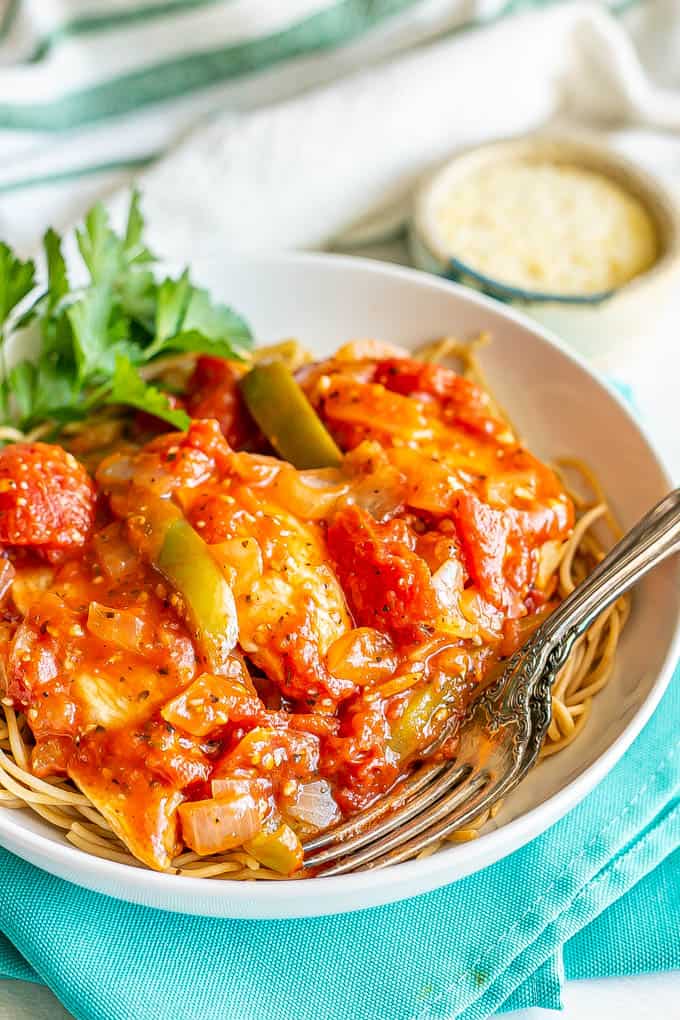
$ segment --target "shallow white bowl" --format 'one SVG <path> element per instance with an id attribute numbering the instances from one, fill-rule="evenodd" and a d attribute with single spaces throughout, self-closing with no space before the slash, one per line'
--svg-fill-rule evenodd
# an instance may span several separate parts
<path id="1" fill-rule="evenodd" d="M 194 276 L 248 317 L 260 342 L 269 343 L 292 335 L 321 356 L 351 338 L 377 337 L 411 347 L 446 334 L 466 338 L 488 329 L 494 341 L 481 352 L 482 367 L 495 394 L 533 450 L 544 457 L 574 454 L 583 457 L 597 472 L 624 526 L 630 526 L 672 486 L 646 435 L 617 395 L 530 319 L 468 289 L 418 272 L 364 260 L 335 256 L 283 255 L 263 257 L 193 259 Z M 620 646 L 616 671 L 610 684 L 596 699 L 585 734 L 566 750 L 542 763 L 507 801 L 492 830 L 473 842 L 455 845 L 428 858 L 376 872 L 307 881 L 263 882 L 206 881 L 160 874 L 90 857 L 65 842 L 57 831 L 31 813 L 0 809 L 0 844 L 29 861 L 69 881 L 112 896 L 168 910 L 225 917 L 285 918 L 351 911 L 397 900 L 439 887 L 493 863 L 539 834 L 582 799 L 619 759 L 650 716 L 668 683 L 680 644 L 680 573 L 677 562 L 668 562 L 645 579 L 636 592 L 633 611 Z"/>

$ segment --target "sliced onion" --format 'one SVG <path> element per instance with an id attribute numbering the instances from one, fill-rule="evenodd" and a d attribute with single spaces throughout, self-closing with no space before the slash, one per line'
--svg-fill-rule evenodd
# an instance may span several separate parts
<path id="1" fill-rule="evenodd" d="M 94 601 L 89 604 L 87 626 L 90 632 L 104 641 L 115 645 L 129 651 L 138 652 L 142 644 L 145 626 L 144 621 L 132 611 L 114 609 Z"/>
<path id="2" fill-rule="evenodd" d="M 384 522 L 392 518 L 403 506 L 406 499 L 406 487 L 403 476 L 395 467 L 385 466 L 374 473 L 359 479 L 352 486 L 349 500 L 368 512 L 377 522 Z"/>
<path id="3" fill-rule="evenodd" d="M 88 427 L 80 431 L 74 436 L 69 439 L 69 450 L 79 459 L 83 459 L 83 455 L 110 450 L 122 435 L 125 425 L 124 419 L 116 419 L 88 422 Z"/>
<path id="4" fill-rule="evenodd" d="M 460 606 L 462 614 L 468 621 L 476 626 L 484 639 L 488 641 L 497 640 L 502 630 L 505 615 L 482 597 L 480 593 L 471 587 L 461 592 L 460 601 Z"/>
<path id="5" fill-rule="evenodd" d="M 212 778 L 211 783 L 212 798 L 219 799 L 233 800 L 243 795 L 248 794 L 253 797 L 260 807 L 265 806 L 268 798 L 272 795 L 272 785 L 270 780 L 264 777 L 253 778 L 247 777 L 226 776 L 219 778 Z"/>
<path id="6" fill-rule="evenodd" d="M 378 683 L 392 676 L 397 666 L 397 657 L 392 643 L 388 637 L 375 629 L 366 627 L 350 630 L 334 641 L 327 651 L 327 667 L 334 676 L 362 685 Z"/>
<path id="7" fill-rule="evenodd" d="M 440 515 L 450 510 L 456 491 L 463 486 L 456 472 L 450 465 L 432 460 L 424 462 L 422 453 L 407 446 L 396 447 L 390 451 L 390 459 L 394 465 L 403 475 L 406 481 L 406 502 L 411 507 Z"/>
<path id="8" fill-rule="evenodd" d="M 12 584 L 12 596 L 15 606 L 23 616 L 27 615 L 33 605 L 51 585 L 54 578 L 54 570 L 46 565 L 35 566 L 18 570 Z"/>
<path id="9" fill-rule="evenodd" d="M 239 846 L 256 836 L 261 828 L 260 813 L 255 799 L 249 791 L 234 791 L 228 797 L 224 794 L 218 799 L 212 799 L 183 803 L 178 808 L 184 842 L 201 856 L 222 852 Z"/>
<path id="10" fill-rule="evenodd" d="M 449 558 L 432 574 L 432 584 L 443 615 L 441 622 L 443 627 L 447 634 L 464 639 L 474 639 L 478 634 L 477 624 L 468 620 L 461 610 L 461 598 L 464 593 L 463 588 L 463 573 L 461 563 L 455 558 Z"/>
<path id="11" fill-rule="evenodd" d="M 432 574 L 432 586 L 435 591 L 439 604 L 445 611 L 458 603 L 458 596 L 463 587 L 463 573 L 461 563 L 456 558 L 449 558 Z"/>
<path id="12" fill-rule="evenodd" d="M 550 579 L 558 567 L 563 555 L 564 549 L 564 543 L 556 540 L 549 540 L 542 545 L 539 552 L 539 562 L 536 583 L 537 587 L 541 589 L 545 589 Z"/>
<path id="13" fill-rule="evenodd" d="M 164 720 L 177 729 L 199 737 L 206 736 L 214 730 L 231 722 L 250 720 L 264 707 L 255 693 L 245 683 L 247 676 L 244 671 L 243 678 L 236 676 L 220 676 L 204 673 L 199 676 L 183 691 L 164 705 L 161 714 Z"/>
<path id="14" fill-rule="evenodd" d="M 95 551 L 101 567 L 112 580 L 117 581 L 133 573 L 139 562 L 139 558 L 125 537 L 122 524 L 119 522 L 115 522 L 96 534 L 94 540 Z"/>
<path id="15" fill-rule="evenodd" d="M 274 499 L 286 510 L 305 520 L 320 520 L 330 515 L 337 502 L 349 489 L 349 483 L 340 471 L 334 468 L 325 468 L 313 470 L 298 471 L 286 464 L 278 473 L 270 488 Z"/>
<path id="16" fill-rule="evenodd" d="M 516 499 L 531 500 L 535 498 L 537 480 L 535 472 L 529 471 L 522 472 L 517 471 L 488 477 L 485 482 L 486 499 L 491 505 L 503 507 L 513 504 Z"/>
<path id="17" fill-rule="evenodd" d="M 13 583 L 16 573 L 14 566 L 9 559 L 2 558 L 0 561 L 0 602 L 4 599 Z"/>
<path id="18" fill-rule="evenodd" d="M 115 454 L 103 462 L 98 469 L 97 474 L 97 479 L 99 483 L 104 489 L 132 481 L 135 475 L 135 460 L 132 456 L 125 454 Z"/>
<path id="19" fill-rule="evenodd" d="M 334 823 L 339 817 L 339 808 L 332 795 L 329 783 L 325 780 L 316 780 L 298 786 L 295 802 L 287 808 L 287 813 L 294 818 L 319 829 L 323 829 Z"/>

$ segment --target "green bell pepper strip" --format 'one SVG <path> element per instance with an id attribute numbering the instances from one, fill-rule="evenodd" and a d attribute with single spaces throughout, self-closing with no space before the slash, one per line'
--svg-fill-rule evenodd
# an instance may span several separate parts
<path id="1" fill-rule="evenodd" d="M 342 453 L 308 401 L 287 365 L 280 359 L 255 365 L 240 381 L 241 392 L 250 412 L 263 432 L 281 456 L 299 469 L 309 469 L 338 466 L 342 460 Z"/>
<path id="2" fill-rule="evenodd" d="M 208 546 L 187 521 L 178 506 L 145 491 L 137 490 L 135 512 L 128 517 L 128 531 L 132 544 L 161 574 L 181 598 L 181 608 L 209 671 L 215 673 L 221 673 L 227 664 L 228 658 L 238 639 L 238 624 L 234 598 L 231 588 L 209 550 Z"/>
<path id="3" fill-rule="evenodd" d="M 441 690 L 435 688 L 435 684 L 428 684 L 412 696 L 403 714 L 394 727 L 389 742 L 390 747 L 399 757 L 402 762 L 411 757 L 419 748 L 434 714 L 442 705 L 443 698 Z"/>
<path id="4" fill-rule="evenodd" d="M 456 704 L 458 689 L 455 678 L 441 684 L 433 681 L 414 692 L 404 712 L 393 728 L 389 745 L 402 762 L 412 757 L 437 734 L 431 730 L 436 713 L 443 709 L 452 714 L 460 707 Z"/>
<path id="5" fill-rule="evenodd" d="M 303 860 L 303 852 L 299 839 L 295 833 L 286 823 L 282 823 L 272 832 L 261 832 L 252 839 L 243 844 L 245 850 L 266 867 L 285 875 L 290 875 L 301 867 Z"/>

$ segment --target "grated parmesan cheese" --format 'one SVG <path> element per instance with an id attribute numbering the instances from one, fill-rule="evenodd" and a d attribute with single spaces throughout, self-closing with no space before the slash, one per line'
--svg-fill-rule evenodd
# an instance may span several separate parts
<path id="1" fill-rule="evenodd" d="M 438 198 L 431 221 L 442 248 L 480 273 L 506 284 L 533 291 L 571 295 L 588 295 L 615 289 L 652 266 L 659 254 L 659 243 L 655 223 L 642 203 L 612 180 L 596 172 L 574 166 L 516 161 L 488 166 L 455 183 Z"/>

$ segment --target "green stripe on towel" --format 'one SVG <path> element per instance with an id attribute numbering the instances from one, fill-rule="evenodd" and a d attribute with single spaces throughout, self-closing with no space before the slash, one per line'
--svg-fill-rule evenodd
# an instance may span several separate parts
<path id="1" fill-rule="evenodd" d="M 166 0 L 162 3 L 142 6 L 136 8 L 99 14 L 88 14 L 73 18 L 56 27 L 40 39 L 31 55 L 27 58 L 28 62 L 37 62 L 44 58 L 56 45 L 63 41 L 76 36 L 120 29 L 163 18 L 225 3 L 231 0 Z"/>
<path id="2" fill-rule="evenodd" d="M 0 182 L 0 195 L 13 193 L 19 190 L 37 187 L 54 185 L 100 174 L 113 172 L 128 169 L 138 169 L 149 166 L 161 153 L 152 153 L 147 155 L 105 162 L 98 164 L 77 167 L 5 182 Z"/>
<path id="3" fill-rule="evenodd" d="M 14 24 L 19 10 L 20 0 L 10 0 L 0 20 L 0 41 L 2 41 L 9 33 Z"/>
<path id="4" fill-rule="evenodd" d="M 57 132 L 119 116 L 244 75 L 262 70 L 297 55 L 314 52 L 349 42 L 380 22 L 415 4 L 419 0 L 342 0 L 336 6 L 313 15 L 281 32 L 246 42 L 188 55 L 151 66 L 72 93 L 56 101 L 38 104 L 0 104 L 0 129 Z"/>

